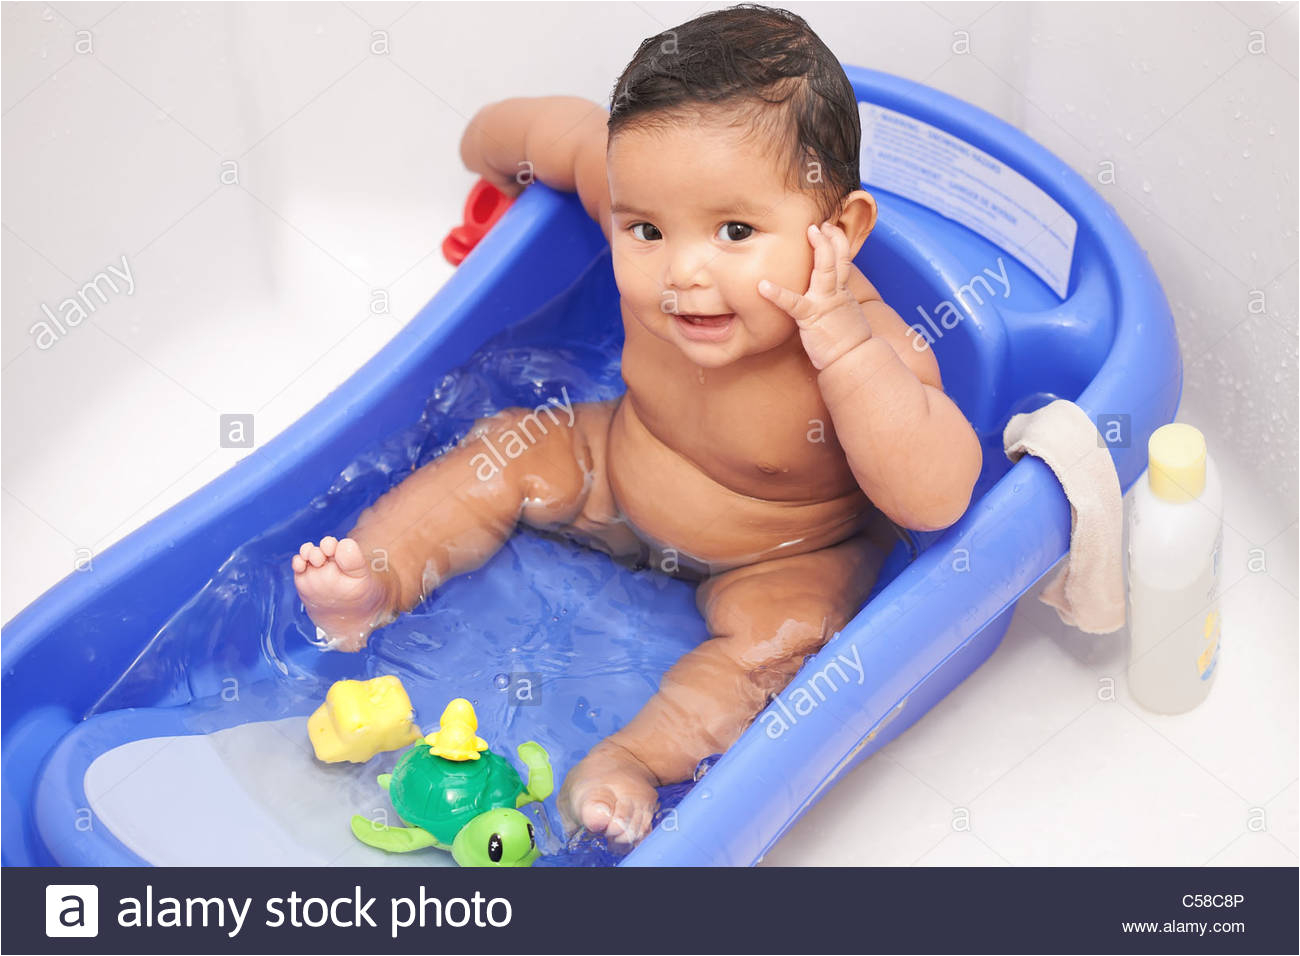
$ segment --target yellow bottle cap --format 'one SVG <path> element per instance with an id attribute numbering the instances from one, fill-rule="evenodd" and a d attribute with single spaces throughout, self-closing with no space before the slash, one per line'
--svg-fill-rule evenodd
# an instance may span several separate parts
<path id="1" fill-rule="evenodd" d="M 1149 464 L 1148 473 L 1149 487 L 1158 497 L 1171 502 L 1184 502 L 1199 497 L 1205 485 L 1207 451 L 1204 437 L 1198 429 L 1185 423 L 1172 423 L 1159 428 L 1152 433 L 1148 443 Z"/>

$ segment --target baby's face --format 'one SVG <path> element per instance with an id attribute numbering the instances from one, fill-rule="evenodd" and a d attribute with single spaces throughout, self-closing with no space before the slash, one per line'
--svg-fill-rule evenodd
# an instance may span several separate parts
<path id="1" fill-rule="evenodd" d="M 801 294 L 807 290 L 813 257 L 806 227 L 822 221 L 811 193 L 788 188 L 785 169 L 771 156 L 722 123 L 701 118 L 673 124 L 666 129 L 623 129 L 609 142 L 607 172 L 611 197 L 613 266 L 624 308 L 650 333 L 677 346 L 693 363 L 712 369 L 786 344 L 798 330 L 793 320 L 757 292 L 761 278 Z"/>

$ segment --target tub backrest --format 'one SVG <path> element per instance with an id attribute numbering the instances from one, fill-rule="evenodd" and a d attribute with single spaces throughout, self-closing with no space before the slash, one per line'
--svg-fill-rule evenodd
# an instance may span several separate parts
<path id="1" fill-rule="evenodd" d="M 863 123 L 862 182 L 881 208 L 878 226 L 861 251 L 857 263 L 914 331 L 914 341 L 934 348 L 946 389 L 984 439 L 999 436 L 1011 414 L 1034 409 L 1058 397 L 1075 399 L 1100 370 L 1115 334 L 1115 308 L 1103 253 L 1093 232 L 1059 201 L 1052 184 L 1032 180 L 1016 170 L 1017 156 L 962 139 L 963 130 L 946 128 L 952 117 L 924 112 L 925 98 L 903 98 L 867 80 L 870 71 L 853 71 Z"/>

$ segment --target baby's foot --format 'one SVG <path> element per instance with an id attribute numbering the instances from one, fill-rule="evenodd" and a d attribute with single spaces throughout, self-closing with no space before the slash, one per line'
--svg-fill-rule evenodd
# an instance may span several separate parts
<path id="1" fill-rule="evenodd" d="M 558 806 L 567 832 L 573 832 L 580 826 L 593 833 L 603 834 L 611 848 L 627 849 L 639 843 L 650 831 L 658 801 L 656 776 L 627 749 L 609 740 L 600 743 L 567 775 L 558 798 Z"/>
<path id="2" fill-rule="evenodd" d="M 324 537 L 318 546 L 308 541 L 292 559 L 295 586 L 311 619 L 339 650 L 356 651 L 363 647 L 371 631 L 382 623 L 387 611 L 387 593 L 382 577 L 371 569 L 358 543 L 350 538 Z"/>

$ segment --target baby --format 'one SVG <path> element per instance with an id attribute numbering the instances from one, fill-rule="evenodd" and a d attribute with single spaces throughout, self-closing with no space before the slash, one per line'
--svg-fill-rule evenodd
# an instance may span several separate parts
<path id="1" fill-rule="evenodd" d="M 615 87 L 612 111 L 574 98 L 511 99 L 480 110 L 461 142 L 465 165 L 515 194 L 521 168 L 558 189 L 574 189 L 609 237 L 625 335 L 621 364 L 626 394 L 543 422 L 529 409 L 508 409 L 479 422 L 459 446 L 411 475 L 365 511 L 347 537 L 305 544 L 293 561 L 296 585 L 311 619 L 343 649 L 358 650 L 373 630 L 416 605 L 444 580 L 481 566 L 520 524 L 563 533 L 618 557 L 638 557 L 698 578 L 697 603 L 712 636 L 668 670 L 657 693 L 628 724 L 597 745 L 566 777 L 558 801 L 566 826 L 604 833 L 613 844 L 633 844 L 649 831 L 659 785 L 688 779 L 701 758 L 725 750 L 812 654 L 856 614 L 871 589 L 897 526 L 941 530 L 963 515 L 981 466 L 981 445 L 961 411 L 945 396 L 934 357 L 852 262 L 876 222 L 876 204 L 858 180 L 860 128 L 854 92 L 835 56 L 798 16 L 774 8 L 740 7 L 707 14 L 644 42 Z M 505 467 L 484 472 L 471 464 L 485 437 L 498 448 L 512 429 L 520 453 Z"/>

